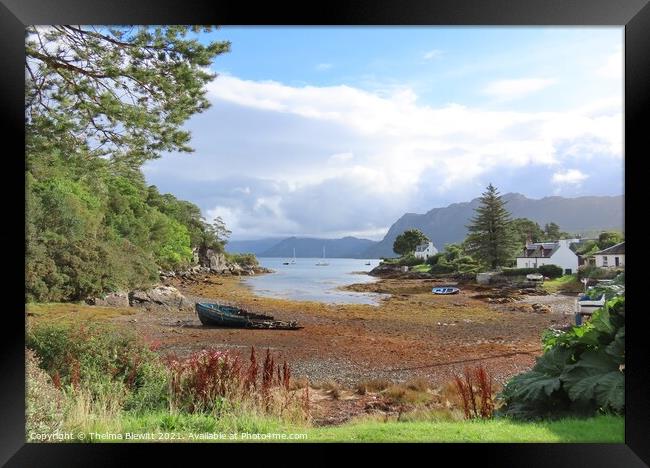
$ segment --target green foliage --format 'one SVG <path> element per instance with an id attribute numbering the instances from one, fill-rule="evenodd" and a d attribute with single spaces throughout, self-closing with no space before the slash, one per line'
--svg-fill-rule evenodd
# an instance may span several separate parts
<path id="1" fill-rule="evenodd" d="M 539 273 L 546 277 L 551 278 L 558 278 L 562 276 L 563 272 L 562 268 L 556 265 L 548 264 L 550 265 L 542 265 L 538 267 Z"/>
<path id="2" fill-rule="evenodd" d="M 408 253 L 400 258 L 397 263 L 398 265 L 403 266 L 412 266 L 419 265 L 424 263 L 424 260 L 415 256 L 414 254 L 410 253 Z"/>
<path id="3" fill-rule="evenodd" d="M 500 396 L 504 401 L 503 414 L 519 418 L 556 417 L 568 414 L 585 415 L 605 412 L 624 413 L 625 315 L 625 297 L 618 297 L 607 302 L 606 306 L 595 312 L 590 320 L 580 327 L 574 327 L 567 332 L 549 331 L 543 336 L 544 353 L 537 361 L 531 371 L 516 376 L 508 382 Z"/>
<path id="4" fill-rule="evenodd" d="M 156 280 L 159 269 L 182 268 L 192 262 L 192 248 L 222 251 L 228 232 L 221 219 L 209 225 L 202 217 L 199 207 L 147 186 L 140 168 L 145 161 L 158 157 L 162 151 L 189 151 L 189 134 L 182 125 L 192 115 L 208 108 L 204 85 L 214 77 L 205 71 L 212 59 L 228 49 L 229 44 L 214 42 L 204 45 L 189 36 L 201 30 L 184 26 L 96 28 L 81 26 L 31 27 L 27 27 L 26 97 L 26 301 L 76 301 L 112 290 L 146 287 Z"/>
<path id="5" fill-rule="evenodd" d="M 494 269 L 500 266 L 504 266 L 511 262 L 519 246 L 509 213 L 505 208 L 505 203 L 494 186 L 490 183 L 480 199 L 480 205 L 475 209 L 476 215 L 471 219 L 471 224 L 467 226 L 469 233 L 465 241 L 467 251 L 472 257 Z"/>
<path id="6" fill-rule="evenodd" d="M 539 224 L 527 218 L 516 218 L 511 221 L 511 226 L 514 232 L 514 236 L 516 239 L 519 246 L 523 247 L 529 239 L 533 242 L 540 242 L 544 240 L 545 234 Z"/>
<path id="7" fill-rule="evenodd" d="M 45 433 L 54 433 L 61 429 L 64 409 L 64 401 L 62 392 L 56 388 L 50 376 L 38 366 L 41 364 L 38 358 L 32 350 L 26 349 L 26 432 L 28 436 L 31 432 L 40 434 Z"/>
<path id="8" fill-rule="evenodd" d="M 216 76 L 206 70 L 216 56 L 229 50 L 229 42 L 210 42 L 206 45 L 188 36 L 201 30 L 185 26 L 134 26 L 99 28 L 83 26 L 28 26 L 26 38 L 26 108 L 28 120 L 27 131 L 42 134 L 46 131 L 65 129 L 66 144 L 75 142 L 88 146 L 93 156 L 108 156 L 113 163 L 124 168 L 139 168 L 144 161 L 158 157 L 162 151 L 193 151 L 188 145 L 190 134 L 182 125 L 192 115 L 206 110 L 209 106 L 204 86 Z"/>
<path id="9" fill-rule="evenodd" d="M 598 247 L 602 250 L 622 242 L 624 241 L 624 236 L 619 232 L 613 231 L 601 232 L 598 239 Z"/>
<path id="10" fill-rule="evenodd" d="M 581 280 L 582 278 L 601 279 L 612 279 L 621 274 L 623 270 L 619 270 L 607 268 L 601 268 L 594 265 L 584 265 L 579 267 L 578 272 L 578 276 Z"/>
<path id="11" fill-rule="evenodd" d="M 134 334 L 112 327 L 91 322 L 90 324 L 68 323 L 53 324 L 47 323 L 32 326 L 27 332 L 26 345 L 40 360 L 40 366 L 52 377 L 56 378 L 67 392 L 72 393 L 82 391 L 88 393 L 94 402 L 108 397 L 119 399 L 127 409 L 140 410 L 162 409 L 167 407 L 168 403 L 167 389 L 168 381 L 166 369 L 155 354 L 146 346 L 137 340 Z"/>
<path id="12" fill-rule="evenodd" d="M 396 237 L 393 246 L 393 251 L 401 256 L 414 252 L 417 246 L 431 240 L 419 229 L 409 229 Z"/>
<path id="13" fill-rule="evenodd" d="M 551 241 L 557 241 L 557 240 L 569 237 L 568 233 L 561 231 L 559 225 L 553 222 L 544 225 L 544 240 Z"/>
<path id="14" fill-rule="evenodd" d="M 236 263 L 244 268 L 259 267 L 259 262 L 255 255 L 251 253 L 240 253 L 236 254 L 226 253 L 226 258 L 229 262 Z"/>

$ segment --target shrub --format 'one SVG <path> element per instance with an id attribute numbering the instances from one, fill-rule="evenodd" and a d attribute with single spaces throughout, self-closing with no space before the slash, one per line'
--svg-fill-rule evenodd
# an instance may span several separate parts
<path id="1" fill-rule="evenodd" d="M 64 397 L 56 382 L 40 367 L 40 361 L 32 350 L 26 348 L 26 430 L 28 441 L 30 433 L 54 433 L 62 429 L 64 408 Z"/>
<path id="2" fill-rule="evenodd" d="M 285 361 L 282 366 L 278 365 L 268 349 L 263 365 L 259 368 L 254 348 L 252 347 L 249 366 L 245 365 L 239 355 L 229 351 L 203 350 L 192 354 L 184 360 L 170 355 L 167 362 L 171 373 L 170 394 L 172 409 L 193 413 L 209 413 L 219 416 L 244 407 L 256 411 L 283 416 L 294 416 L 302 419 L 309 418 L 308 385 L 303 393 L 292 389 L 290 368 Z"/>
<path id="3" fill-rule="evenodd" d="M 504 402 L 503 413 L 512 417 L 525 419 L 574 415 L 592 415 L 598 412 L 612 412 L 620 414 L 624 412 L 625 319 L 625 302 L 623 296 L 607 302 L 605 306 L 594 313 L 589 321 L 566 332 L 559 331 L 547 332 L 543 338 L 545 352 L 537 361 L 531 371 L 517 375 L 508 382 L 500 396 Z"/>
<path id="4" fill-rule="evenodd" d="M 493 385 L 491 375 L 481 366 L 474 369 L 465 368 L 462 376 L 455 375 L 454 382 L 458 396 L 463 408 L 464 414 L 466 419 L 471 419 L 475 418 L 488 419 L 493 416 L 495 405 L 492 389 Z"/>
<path id="5" fill-rule="evenodd" d="M 562 268 L 556 265 L 541 265 L 538 269 L 540 274 L 546 277 L 551 278 L 557 278 L 563 275 L 563 271 Z"/>
<path id="6" fill-rule="evenodd" d="M 93 400 L 99 400 L 108 396 L 114 399 L 121 396 L 132 408 L 163 408 L 167 406 L 167 380 L 163 365 L 157 356 L 143 343 L 136 339 L 133 333 L 104 324 L 91 323 L 87 324 L 71 323 L 67 324 L 38 324 L 28 330 L 26 341 L 27 347 L 33 350 L 40 359 L 42 368 L 59 381 L 66 391 L 75 392 L 83 390 L 88 393 Z"/>
<path id="7" fill-rule="evenodd" d="M 443 264 L 437 263 L 439 264 L 432 265 L 429 271 L 429 273 L 436 274 L 444 274 L 453 273 L 455 270 L 453 266 L 447 264 Z"/>
<path id="8" fill-rule="evenodd" d="M 373 379 L 369 380 L 360 381 L 356 386 L 357 393 L 364 395 L 369 392 L 373 392 L 374 393 L 382 391 L 389 387 L 391 384 L 391 382 L 385 379 Z"/>
<path id="9" fill-rule="evenodd" d="M 445 254 L 441 252 L 427 258 L 426 263 L 433 266 L 438 264 L 440 259 L 445 256 Z"/>
<path id="10" fill-rule="evenodd" d="M 233 263 L 235 263 L 245 268 L 255 267 L 259 266 L 258 260 L 254 254 L 250 253 L 233 254 L 227 253 L 226 256 L 227 260 Z"/>
<path id="11" fill-rule="evenodd" d="M 597 267 L 593 265 L 584 265 L 578 268 L 578 275 L 579 279 L 585 278 L 598 279 L 613 279 L 623 272 L 623 270 L 608 269 Z"/>
<path id="12" fill-rule="evenodd" d="M 415 255 L 411 253 L 410 253 L 398 259 L 398 264 L 401 266 L 413 266 L 418 265 L 424 263 L 424 260 L 420 258 L 415 257 Z"/>

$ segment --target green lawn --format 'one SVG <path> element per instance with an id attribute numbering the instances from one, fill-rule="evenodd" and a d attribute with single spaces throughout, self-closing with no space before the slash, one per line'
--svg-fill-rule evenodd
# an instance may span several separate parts
<path id="1" fill-rule="evenodd" d="M 429 272 L 431 268 L 431 265 L 427 264 L 418 264 L 420 265 L 416 265 L 411 268 L 411 271 L 418 272 Z"/>
<path id="2" fill-rule="evenodd" d="M 574 292 L 578 293 L 584 290 L 584 285 L 577 279 L 577 275 L 565 275 L 558 278 L 553 279 L 544 281 L 543 286 L 544 289 L 551 293 L 560 292 Z"/>
<path id="3" fill-rule="evenodd" d="M 101 424 L 92 424 L 83 428 L 81 432 L 109 432 L 125 434 L 154 434 L 153 438 L 146 440 L 125 436 L 117 442 L 139 441 L 156 442 L 192 441 L 197 442 L 269 441 L 290 442 L 483 442 L 506 443 L 510 442 L 585 443 L 624 443 L 624 417 L 602 416 L 586 419 L 566 419 L 555 421 L 529 422 L 517 422 L 507 419 L 497 419 L 486 421 L 444 421 L 386 422 L 375 420 L 358 421 L 339 426 L 315 427 L 287 423 L 263 417 L 224 417 L 217 419 L 208 415 L 171 415 L 163 413 L 152 413 L 147 415 L 126 417 Z M 295 440 L 283 440 L 276 435 L 302 434 Z M 242 437 L 251 434 L 261 434 L 256 437 Z M 108 440 L 93 440 L 97 442 L 115 442 Z M 229 435 L 238 434 L 234 441 Z M 86 437 L 83 442 L 94 441 Z M 214 437 L 200 437 L 207 434 Z"/>
<path id="4" fill-rule="evenodd" d="M 547 421 L 537 423 L 527 422 L 514 422 L 506 419 L 485 421 L 435 422 L 362 422 L 335 427 L 313 428 L 307 431 L 309 441 L 385 442 L 537 442 L 624 443 L 624 421 L 623 417 L 604 416 L 587 419 L 568 419 L 551 422 Z"/>

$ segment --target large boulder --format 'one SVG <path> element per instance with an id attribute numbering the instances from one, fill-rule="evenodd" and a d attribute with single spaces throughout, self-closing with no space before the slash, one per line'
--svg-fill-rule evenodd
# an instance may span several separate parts
<path id="1" fill-rule="evenodd" d="M 129 301 L 129 297 L 127 292 L 112 292 L 107 294 L 102 297 L 96 297 L 87 299 L 86 302 L 91 305 L 107 307 L 129 307 L 130 303 Z"/>
<path id="2" fill-rule="evenodd" d="M 213 253 L 209 257 L 209 267 L 211 272 L 216 273 L 222 273 L 229 269 L 226 260 L 224 253 Z"/>
<path id="3" fill-rule="evenodd" d="M 186 298 L 174 287 L 161 285 L 147 290 L 136 290 L 131 292 L 129 296 L 131 306 L 148 305 L 156 305 L 163 306 L 170 309 L 181 309 L 193 307 L 193 303 Z"/>

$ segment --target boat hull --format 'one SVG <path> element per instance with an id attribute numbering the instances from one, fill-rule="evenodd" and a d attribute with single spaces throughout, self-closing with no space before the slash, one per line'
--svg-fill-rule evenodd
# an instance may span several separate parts
<path id="1" fill-rule="evenodd" d="M 457 294 L 461 291 L 457 288 L 449 287 L 444 287 L 440 288 L 434 288 L 432 289 L 432 293 L 440 295 L 444 295 Z"/>
<path id="2" fill-rule="evenodd" d="M 278 329 L 293 330 L 303 328 L 295 321 L 285 321 L 275 320 L 271 315 L 255 314 L 236 307 L 210 303 L 197 303 L 195 307 L 199 319 L 204 326 L 214 326 L 221 327 L 263 329 Z"/>

